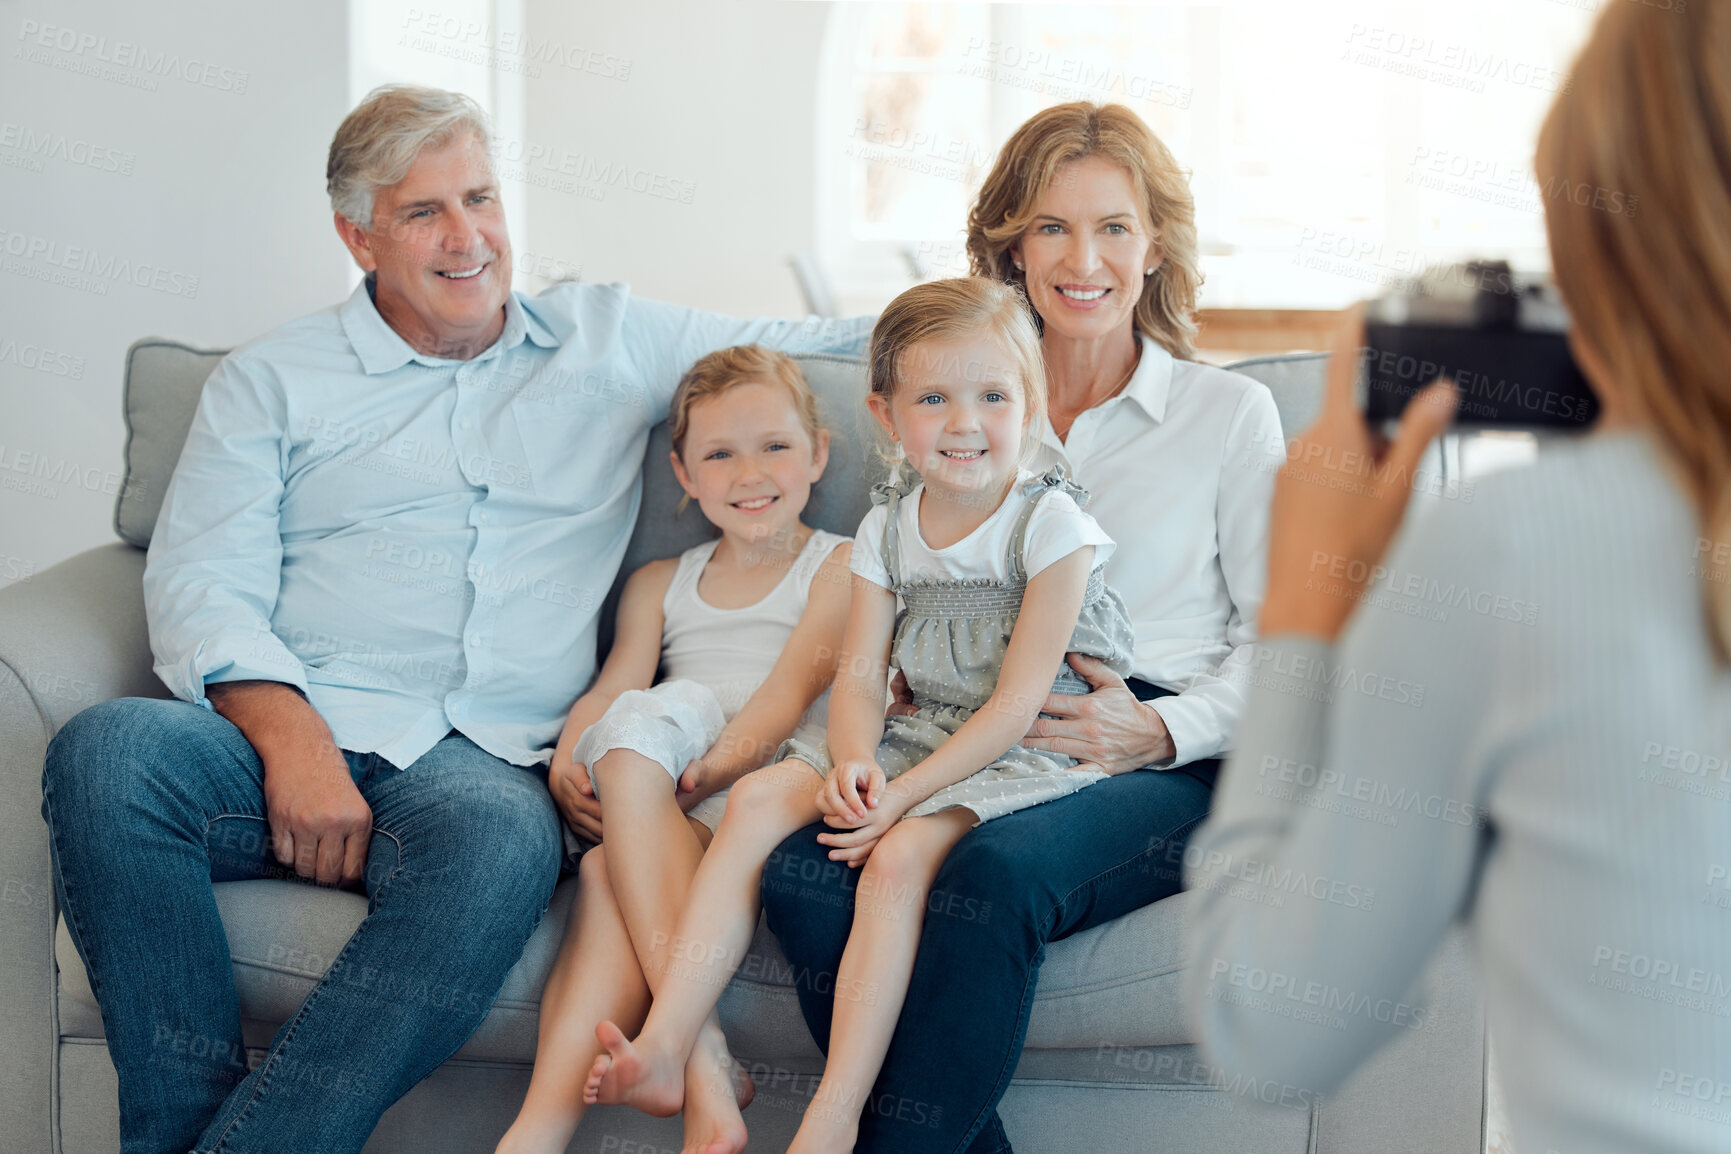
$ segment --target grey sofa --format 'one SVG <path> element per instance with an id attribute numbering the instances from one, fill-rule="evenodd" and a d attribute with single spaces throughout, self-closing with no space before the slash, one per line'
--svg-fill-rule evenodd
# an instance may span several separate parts
<path id="1" fill-rule="evenodd" d="M 1464 943 L 1457 933 L 1431 965 L 1415 998 L 1430 1007 L 1426 1027 L 1390 1045 L 1326 1102 L 1305 1100 L 1210 1069 L 1191 1044 L 1180 1005 L 1184 895 L 1180 895 L 1051 947 L 1042 973 L 1025 1051 L 1002 1109 L 1009 1132 L 1022 1151 L 1181 1151 L 1478 1154 L 1482 1140 L 1484 1046 L 1481 1009 Z M 127 359 L 128 483 L 116 508 L 117 543 L 98 547 L 0 591 L 0 1060 L 0 1150 L 62 1154 L 104 1154 L 118 1149 L 116 1083 L 96 1002 L 56 908 L 40 804 L 40 774 L 48 740 L 77 711 L 110 697 L 166 695 L 151 671 L 140 587 L 145 545 L 202 383 L 221 353 L 146 340 Z M 485 1022 L 457 1055 L 388 1112 L 366 1150 L 416 1152 L 489 1151 L 522 1100 L 534 1047 L 539 996 L 576 889 L 567 878 Z M 269 879 L 217 885 L 250 1045 L 263 1048 L 362 918 L 366 902 L 353 894 Z M 722 1000 L 722 1020 L 760 1088 L 748 1115 L 755 1151 L 784 1149 L 823 1064 L 798 1012 L 788 967 L 770 935 L 760 929 L 753 954 Z M 810 508 L 815 524 L 849 533 L 864 509 L 863 368 L 845 358 L 807 357 L 803 361 L 837 432 L 838 456 Z M 687 547 L 704 533 L 695 511 L 676 519 L 664 428 L 650 444 L 643 510 L 625 567 Z M 677 1119 L 654 1120 L 620 1107 L 592 1110 L 570 1149 L 616 1154 L 650 1154 L 679 1147 Z M 1240 366 L 1273 388 L 1288 430 L 1308 421 L 1320 391 L 1322 357 L 1266 358 Z"/>

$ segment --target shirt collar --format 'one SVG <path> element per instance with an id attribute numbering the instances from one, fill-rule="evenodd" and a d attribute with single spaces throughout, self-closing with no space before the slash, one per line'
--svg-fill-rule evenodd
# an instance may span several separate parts
<path id="1" fill-rule="evenodd" d="M 412 360 L 429 365 L 444 365 L 452 362 L 419 354 L 379 314 L 367 281 L 363 280 L 339 310 L 340 322 L 366 373 L 375 375 L 396 370 Z M 505 326 L 494 345 L 475 359 L 514 348 L 525 339 L 542 348 L 555 348 L 560 343 L 544 324 L 523 308 L 517 293 L 513 291 L 505 298 Z"/>
<path id="2" fill-rule="evenodd" d="M 1174 363 L 1171 354 L 1146 335 L 1141 335 L 1142 354 L 1140 361 L 1121 395 L 1136 403 L 1156 422 L 1163 421 L 1171 387 Z"/>
<path id="3" fill-rule="evenodd" d="M 1138 336 L 1142 346 L 1142 355 L 1129 381 L 1121 392 L 1102 405 L 1122 397 L 1138 405 L 1155 423 L 1163 421 L 1171 387 L 1174 361 L 1170 353 L 1147 336 Z M 1057 437 L 1048 417 L 1045 421 L 1041 436 L 1042 442 L 1060 454 L 1066 454 L 1066 444 Z"/>

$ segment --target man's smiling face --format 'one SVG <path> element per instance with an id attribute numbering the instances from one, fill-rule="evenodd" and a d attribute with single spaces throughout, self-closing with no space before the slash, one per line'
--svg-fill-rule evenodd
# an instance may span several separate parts
<path id="1" fill-rule="evenodd" d="M 337 228 L 361 268 L 376 277 L 375 303 L 382 317 L 420 353 L 466 360 L 482 351 L 496 339 L 504 324 L 503 308 L 511 286 L 511 249 L 495 175 L 481 140 L 469 133 L 443 145 L 424 149 L 401 181 L 377 190 L 368 229 L 338 216 Z"/>

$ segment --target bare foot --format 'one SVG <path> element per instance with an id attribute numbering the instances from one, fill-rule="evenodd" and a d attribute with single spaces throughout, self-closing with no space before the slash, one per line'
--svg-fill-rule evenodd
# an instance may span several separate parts
<path id="1" fill-rule="evenodd" d="M 589 1104 L 627 1104 L 653 1116 L 664 1117 L 681 1112 L 684 1090 L 683 1057 L 661 1049 L 641 1039 L 635 1045 L 610 1021 L 604 1021 L 596 1027 L 596 1036 L 608 1052 L 596 1057 L 584 1089 L 584 1101 Z"/>
<path id="2" fill-rule="evenodd" d="M 741 1113 L 755 1095 L 755 1087 L 750 1077 L 720 1042 L 714 1045 L 700 1041 L 685 1069 L 684 1143 L 681 1154 L 741 1154 L 746 1145 L 747 1131 Z"/>

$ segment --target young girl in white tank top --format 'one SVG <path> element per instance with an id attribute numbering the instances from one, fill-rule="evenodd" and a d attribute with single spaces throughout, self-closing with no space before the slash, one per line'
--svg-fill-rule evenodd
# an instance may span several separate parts
<path id="1" fill-rule="evenodd" d="M 739 608 L 719 608 L 702 599 L 698 585 L 720 541 L 707 542 L 682 553 L 663 599 L 661 681 L 649 689 L 623 692 L 598 722 L 588 728 L 573 750 L 576 763 L 591 764 L 611 749 L 631 749 L 658 762 L 676 777 L 710 748 L 768 678 L 807 609 L 812 581 L 832 553 L 849 538 L 814 529 L 782 578 L 760 602 Z M 802 713 L 791 739 L 821 742 L 827 719 L 828 689 Z M 686 814 L 714 831 L 725 807 L 725 786 L 692 807 Z M 576 838 L 567 827 L 568 848 L 575 848 Z"/>
<path id="2" fill-rule="evenodd" d="M 549 789 L 567 825 L 568 847 L 603 841 L 580 856 L 580 890 L 560 953 L 544 990 L 536 1062 L 526 1100 L 498 1152 L 563 1152 L 582 1115 L 584 1078 L 600 1051 L 595 1028 L 603 1019 L 641 1023 L 670 958 L 673 933 L 697 865 L 719 820 L 731 782 L 763 764 L 791 736 L 820 742 L 851 595 L 849 539 L 804 526 L 800 516 L 827 460 L 828 436 L 818 425 L 815 399 L 796 365 L 781 353 L 746 345 L 700 359 L 680 384 L 672 404 L 672 466 L 683 488 L 722 535 L 677 557 L 648 564 L 631 575 L 621 597 L 615 641 L 594 685 L 574 704 L 549 767 Z M 739 1149 L 746 1139 L 740 1112 L 752 1093 L 712 1017 L 693 1053 L 683 1112 L 688 1144 Z"/>

